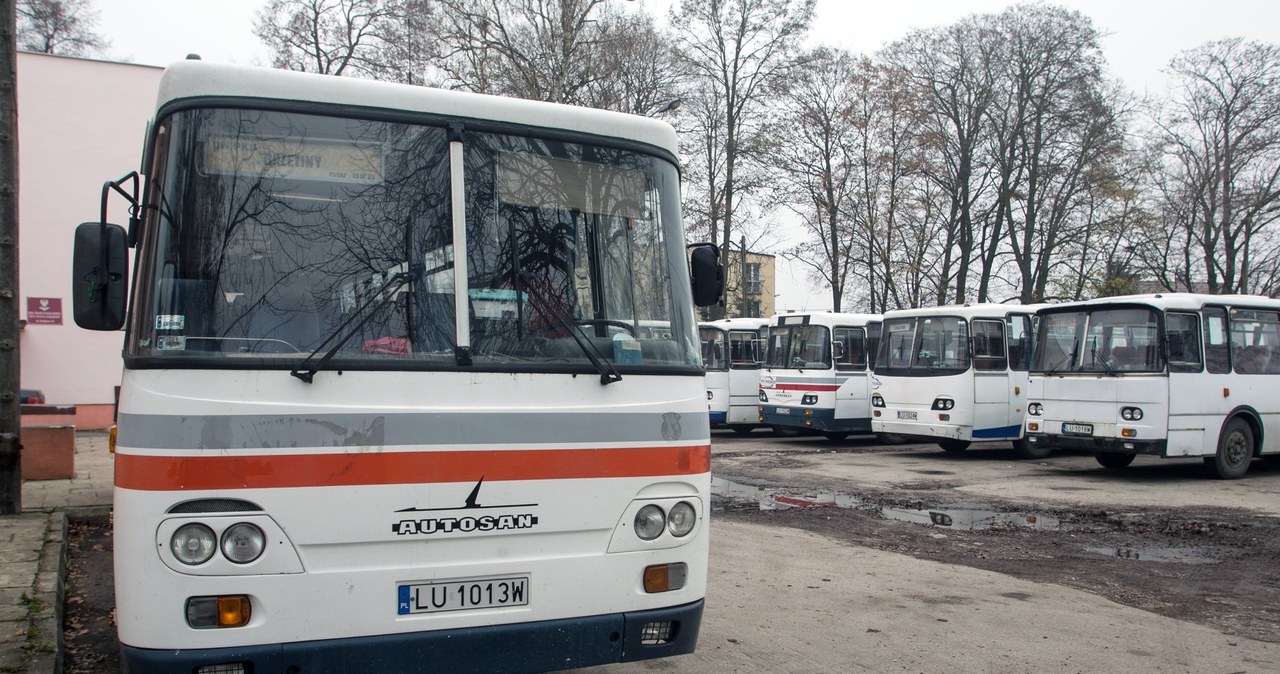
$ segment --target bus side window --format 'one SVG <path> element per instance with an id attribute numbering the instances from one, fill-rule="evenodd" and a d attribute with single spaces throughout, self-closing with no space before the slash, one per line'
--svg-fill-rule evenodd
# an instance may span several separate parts
<path id="1" fill-rule="evenodd" d="M 1202 312 L 1204 319 L 1204 339 L 1206 368 L 1209 373 L 1221 374 L 1230 372 L 1229 350 L 1230 346 L 1227 333 L 1225 308 L 1220 307 L 1205 307 Z"/>

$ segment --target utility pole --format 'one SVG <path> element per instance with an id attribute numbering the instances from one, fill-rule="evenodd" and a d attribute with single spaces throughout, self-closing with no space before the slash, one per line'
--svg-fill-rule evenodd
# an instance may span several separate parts
<path id="1" fill-rule="evenodd" d="M 19 390 L 20 380 L 19 337 L 18 212 L 18 156 L 16 82 L 16 0 L 0 0 L 0 77 L 0 516 L 21 513 L 20 413 Z"/>

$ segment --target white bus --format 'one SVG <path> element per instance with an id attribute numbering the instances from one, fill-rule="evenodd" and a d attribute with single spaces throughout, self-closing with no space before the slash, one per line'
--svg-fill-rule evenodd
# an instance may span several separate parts
<path id="1" fill-rule="evenodd" d="M 781 314 L 773 317 L 769 326 L 768 347 L 759 382 L 759 421 L 780 433 L 803 431 L 821 433 L 833 440 L 842 439 L 851 433 L 871 433 L 869 395 L 869 354 L 874 353 L 880 336 L 880 319 L 879 315 L 825 312 Z"/>
<path id="2" fill-rule="evenodd" d="M 730 318 L 700 324 L 700 337 L 702 341 L 704 365 L 706 369 L 706 387 L 711 427 L 727 427 L 739 434 L 750 433 L 758 424 L 759 373 L 762 359 L 762 348 L 768 333 L 769 318 Z"/>
<path id="3" fill-rule="evenodd" d="M 1041 308 L 1027 420 L 1027 440 L 1044 447 L 1092 450 L 1100 464 L 1109 468 L 1126 468 L 1138 453 L 1163 457 L 1200 457 L 1217 478 L 1232 479 L 1244 476 L 1255 456 L 1280 452 L 1280 300 L 1251 296 L 1173 293 L 1105 298 Z"/>
<path id="4" fill-rule="evenodd" d="M 963 452 L 974 441 L 1011 440 L 1021 456 L 1031 457 L 1041 452 L 1022 441 L 1022 422 L 1026 407 L 1029 347 L 1034 307 L 987 304 L 977 304 L 888 311 L 884 315 L 881 345 L 875 360 L 872 381 L 873 429 L 878 432 L 932 440 L 948 452 Z"/>
<path id="5" fill-rule="evenodd" d="M 76 232 L 75 318 L 84 328 L 126 331 L 115 456 L 114 538 L 116 618 L 126 672 L 541 671 L 691 653 L 698 637 L 707 577 L 710 440 L 692 299 L 710 305 L 721 292 L 714 247 L 693 246 L 691 279 L 681 220 L 676 137 L 667 123 L 610 112 L 360 80 L 192 62 L 167 68 L 143 158 L 144 185 L 136 172 L 103 188 L 103 222 L 82 224 Z M 107 196 L 122 193 L 138 216 L 127 229 L 105 223 Z M 127 313 L 126 243 L 138 249 Z M 639 331 L 640 324 L 666 325 L 665 337 Z"/>

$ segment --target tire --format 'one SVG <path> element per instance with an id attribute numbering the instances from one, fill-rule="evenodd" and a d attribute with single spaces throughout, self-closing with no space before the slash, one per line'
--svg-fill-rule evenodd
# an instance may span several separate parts
<path id="1" fill-rule="evenodd" d="M 825 432 L 824 435 L 829 441 L 836 442 L 846 439 L 849 434 L 848 432 Z"/>
<path id="2" fill-rule="evenodd" d="M 745 425 L 740 425 L 736 424 L 729 427 L 735 434 L 743 436 L 750 434 L 754 428 L 753 426 Z"/>
<path id="3" fill-rule="evenodd" d="M 959 453 L 963 452 L 972 444 L 968 441 L 949 439 L 937 440 L 937 444 L 944 450 L 949 453 Z"/>
<path id="4" fill-rule="evenodd" d="M 1235 417 L 1227 422 L 1224 426 L 1219 439 L 1217 454 L 1211 459 L 1206 457 L 1205 463 L 1210 466 L 1215 477 L 1219 479 L 1239 479 L 1247 473 L 1254 455 L 1255 441 L 1251 428 L 1241 417 Z"/>
<path id="5" fill-rule="evenodd" d="M 1132 454 L 1108 452 L 1100 452 L 1095 454 L 1095 459 L 1101 466 L 1111 469 L 1123 469 L 1129 466 L 1136 458 L 1136 454 Z"/>
<path id="6" fill-rule="evenodd" d="M 1025 439 L 1021 439 L 1012 441 L 1013 448 L 1018 458 L 1025 459 L 1042 459 L 1046 458 L 1050 455 L 1051 451 L 1049 447 L 1041 445 L 1033 445 Z"/>

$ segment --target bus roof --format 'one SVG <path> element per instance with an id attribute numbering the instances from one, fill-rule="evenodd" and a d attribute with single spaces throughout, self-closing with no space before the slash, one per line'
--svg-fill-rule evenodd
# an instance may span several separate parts
<path id="1" fill-rule="evenodd" d="M 1158 293 L 1150 294 L 1105 297 L 1081 301 L 1047 305 L 1041 305 L 1040 313 L 1071 310 L 1083 307 L 1091 307 L 1122 304 L 1135 305 L 1145 305 L 1160 310 L 1197 310 L 1206 305 L 1218 305 L 1275 309 L 1280 309 L 1280 300 L 1258 295 L 1218 295 L 1198 293 Z"/>
<path id="2" fill-rule="evenodd" d="M 746 317 L 731 318 L 721 319 L 702 324 L 729 330 L 755 330 L 770 325 L 770 319 L 766 318 Z"/>
<path id="3" fill-rule="evenodd" d="M 160 84 L 157 109 L 184 100 L 207 98 L 278 100 L 329 104 L 357 109 L 424 113 L 464 119 L 475 119 L 620 138 L 662 149 L 674 157 L 678 155 L 675 131 L 668 123 L 656 119 L 597 109 L 409 85 L 264 68 L 218 64 L 195 60 L 174 62 L 166 68 Z"/>
<path id="4" fill-rule="evenodd" d="M 845 313 L 833 312 L 795 312 L 775 315 L 769 319 L 769 325 L 774 326 L 807 324 L 828 325 L 862 325 L 879 322 L 882 317 L 878 314 Z"/>
<path id="5" fill-rule="evenodd" d="M 1033 314 L 1040 308 L 1048 306 L 1040 304 L 1032 305 L 985 303 L 950 305 L 893 310 L 884 313 L 884 319 L 936 316 L 958 316 L 966 319 L 981 318 L 998 318 L 1003 317 L 1010 313 L 1020 313 Z"/>

